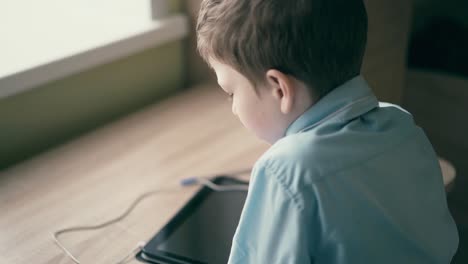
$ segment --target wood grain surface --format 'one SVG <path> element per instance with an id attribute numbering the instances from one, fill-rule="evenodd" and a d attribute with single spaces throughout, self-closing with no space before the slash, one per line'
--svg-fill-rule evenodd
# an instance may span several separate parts
<path id="1" fill-rule="evenodd" d="M 95 225 L 119 215 L 141 194 L 151 189 L 160 189 L 161 193 L 145 200 L 122 222 L 100 230 L 65 234 L 61 237 L 63 242 L 82 263 L 114 263 L 126 255 L 140 241 L 150 239 L 185 203 L 197 191 L 199 187 L 179 187 L 179 180 L 193 176 L 210 176 L 251 167 L 259 156 L 267 149 L 267 145 L 258 140 L 242 127 L 230 111 L 230 104 L 216 86 L 211 84 L 197 87 L 134 114 L 0 173 L 0 263 L 28 264 L 33 263 L 74 263 L 54 244 L 51 233 L 58 229 L 81 225 Z M 135 259 L 129 263 L 139 263 Z"/>

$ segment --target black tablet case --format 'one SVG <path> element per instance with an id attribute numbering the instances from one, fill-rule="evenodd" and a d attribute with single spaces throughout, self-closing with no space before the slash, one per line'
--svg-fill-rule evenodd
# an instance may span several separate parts
<path id="1" fill-rule="evenodd" d="M 144 262 L 157 264 L 204 263 L 212 264 L 223 263 L 227 263 L 231 246 L 233 236 L 236 229 L 247 193 L 246 191 L 239 191 L 217 192 L 212 190 L 207 187 L 203 187 L 161 230 L 157 233 L 137 255 L 137 259 Z M 248 183 L 239 180 L 223 176 L 220 176 L 212 179 L 215 183 L 221 185 L 244 184 Z"/>

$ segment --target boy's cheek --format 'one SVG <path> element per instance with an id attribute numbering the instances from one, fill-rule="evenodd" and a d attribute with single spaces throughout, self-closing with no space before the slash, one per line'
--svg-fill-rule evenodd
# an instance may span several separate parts
<path id="1" fill-rule="evenodd" d="M 245 127 L 257 137 L 260 139 L 272 144 L 273 143 L 277 140 L 277 136 L 274 127 L 270 126 L 268 121 L 267 118 L 265 118 L 259 115 L 260 116 L 250 116 L 250 118 L 244 118 L 240 117 L 241 122 L 244 126 Z"/>

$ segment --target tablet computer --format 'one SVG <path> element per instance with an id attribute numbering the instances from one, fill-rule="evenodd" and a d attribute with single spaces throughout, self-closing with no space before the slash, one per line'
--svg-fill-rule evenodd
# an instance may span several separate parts
<path id="1" fill-rule="evenodd" d="M 137 255 L 137 259 L 144 262 L 159 264 L 193 264 L 203 263 L 210 264 L 227 263 L 231 247 L 232 239 L 236 230 L 247 193 L 246 191 L 228 191 L 220 192 L 214 191 L 205 186 L 151 239 Z M 224 176 L 220 176 L 211 180 L 218 185 L 247 184 L 249 183 Z"/>

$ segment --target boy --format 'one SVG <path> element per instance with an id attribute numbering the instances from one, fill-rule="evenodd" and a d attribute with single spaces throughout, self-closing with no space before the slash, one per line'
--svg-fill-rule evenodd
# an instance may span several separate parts
<path id="1" fill-rule="evenodd" d="M 441 172 L 434 152 L 422 130 L 415 125 L 411 116 L 396 106 L 379 103 L 360 73 L 367 37 L 367 14 L 362 0 L 204 0 L 201 7 L 197 28 L 199 52 L 215 71 L 220 85 L 232 100 L 232 110 L 245 127 L 273 146 L 257 161 L 253 171 L 249 192 L 233 242 L 229 263 L 313 263 L 340 264 L 363 263 L 440 263 L 449 264 L 459 243 L 456 227 L 447 207 Z"/>

